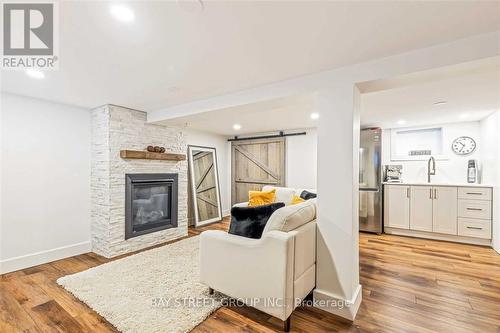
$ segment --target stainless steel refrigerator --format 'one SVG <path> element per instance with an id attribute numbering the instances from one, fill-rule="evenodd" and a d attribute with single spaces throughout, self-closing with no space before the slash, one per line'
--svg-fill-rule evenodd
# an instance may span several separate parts
<path id="1" fill-rule="evenodd" d="M 381 154 L 382 133 L 380 128 L 361 129 L 360 142 L 359 161 L 360 165 L 359 172 L 359 230 L 379 234 L 383 232 L 382 207 L 382 177 Z"/>

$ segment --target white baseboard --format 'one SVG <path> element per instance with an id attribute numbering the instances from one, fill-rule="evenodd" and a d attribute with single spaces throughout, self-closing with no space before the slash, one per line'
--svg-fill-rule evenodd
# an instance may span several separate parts
<path id="1" fill-rule="evenodd" d="M 488 246 L 492 247 L 492 243 L 491 239 L 485 239 L 469 237 L 452 235 L 440 234 L 429 232 L 410 230 L 396 228 L 386 227 L 384 229 L 384 233 L 389 234 L 404 236 L 437 240 L 470 244 L 475 245 Z"/>
<path id="2" fill-rule="evenodd" d="M 229 208 L 228 210 L 224 210 L 222 214 L 223 218 L 224 217 L 230 216 L 231 212 L 231 211 Z"/>
<path id="3" fill-rule="evenodd" d="M 91 252 L 91 243 L 89 241 L 79 243 L 70 245 L 48 250 L 26 255 L 7 259 L 0 261 L 0 274 L 3 274 L 27 268 L 46 263 L 81 254 Z"/>
<path id="4" fill-rule="evenodd" d="M 314 290 L 313 293 L 314 302 L 315 306 L 323 310 L 341 317 L 349 320 L 353 322 L 361 304 L 362 298 L 362 286 L 358 285 L 353 296 L 351 300 L 346 300 L 342 298 L 323 290 L 317 289 Z"/>

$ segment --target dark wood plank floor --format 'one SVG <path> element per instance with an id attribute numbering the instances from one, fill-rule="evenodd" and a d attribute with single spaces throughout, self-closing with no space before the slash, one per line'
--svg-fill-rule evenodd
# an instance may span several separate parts
<path id="1" fill-rule="evenodd" d="M 500 256 L 490 248 L 386 235 L 360 234 L 360 272 L 363 289 L 363 302 L 355 322 L 351 323 L 320 310 L 312 308 L 299 308 L 292 314 L 292 331 L 301 332 L 500 332 Z M 101 317 L 56 284 L 56 279 L 110 261 L 94 254 L 89 253 L 3 275 L 0 280 L 0 332 L 117 332 L 114 328 Z M 224 308 L 217 311 L 197 327 L 193 332 L 278 332 L 282 326 L 280 321 L 252 308 Z M 226 221 L 201 228 L 189 230 L 189 237 L 208 229 L 227 229 L 228 225 Z"/>

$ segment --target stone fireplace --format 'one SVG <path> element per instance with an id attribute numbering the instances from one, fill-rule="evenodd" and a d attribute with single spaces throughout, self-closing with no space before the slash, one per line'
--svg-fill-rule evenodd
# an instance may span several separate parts
<path id="1" fill-rule="evenodd" d="M 168 152 L 186 154 L 187 147 L 183 133 L 179 128 L 148 124 L 145 112 L 130 109 L 113 105 L 105 105 L 92 110 L 92 147 L 91 184 L 92 208 L 91 213 L 92 251 L 108 258 L 160 244 L 187 235 L 187 161 L 125 159 L 120 157 L 120 150 L 143 150 L 149 145 L 164 146 Z"/>

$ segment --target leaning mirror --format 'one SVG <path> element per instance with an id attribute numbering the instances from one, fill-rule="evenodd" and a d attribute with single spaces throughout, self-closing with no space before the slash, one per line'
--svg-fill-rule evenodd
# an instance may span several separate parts
<path id="1" fill-rule="evenodd" d="M 191 197 L 193 204 L 193 209 L 195 222 L 195 226 L 199 226 L 214 222 L 220 221 L 222 217 L 219 183 L 218 180 L 218 172 L 216 150 L 215 148 L 195 146 L 188 146 L 189 163 L 191 190 Z"/>

